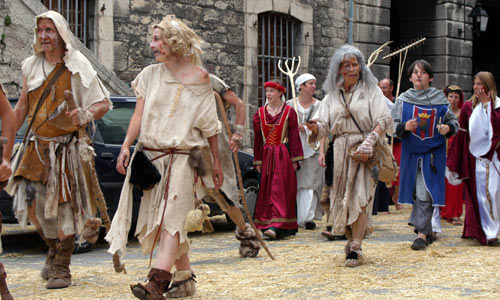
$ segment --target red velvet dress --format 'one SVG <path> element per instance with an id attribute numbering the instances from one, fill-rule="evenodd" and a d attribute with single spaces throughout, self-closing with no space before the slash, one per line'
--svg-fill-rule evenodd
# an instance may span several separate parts
<path id="1" fill-rule="evenodd" d="M 257 228 L 262 230 L 270 228 L 292 232 L 296 232 L 298 225 L 296 219 L 296 204 L 297 182 L 295 171 L 292 162 L 303 160 L 303 151 L 298 129 L 298 125 L 296 112 L 289 105 L 285 105 L 280 113 L 274 117 L 267 113 L 266 106 L 260 107 L 253 117 L 254 133 L 254 165 L 262 165 L 260 186 L 254 214 L 254 221 Z M 285 144 L 286 138 L 288 141 L 289 151 Z"/>
<path id="2" fill-rule="evenodd" d="M 470 136 L 468 131 L 469 127 L 469 119 L 473 110 L 471 101 L 466 101 L 462 107 L 459 119 L 460 129 L 455 138 L 450 148 L 449 155 L 447 161 L 447 167 L 453 172 L 458 173 L 459 177 L 464 182 L 465 194 L 465 210 L 466 210 L 463 234 L 461 238 L 476 238 L 481 244 L 486 245 L 487 241 L 486 237 L 481 225 L 481 220 L 477 198 L 475 168 L 476 162 L 475 158 L 469 151 Z M 491 120 L 493 129 L 492 148 L 484 157 L 490 159 L 495 154 L 500 156 L 500 148 L 495 149 L 495 147 L 500 140 L 500 107 L 492 111 Z"/>
<path id="3" fill-rule="evenodd" d="M 445 206 L 440 208 L 440 212 L 441 218 L 445 219 L 450 221 L 455 218 L 460 218 L 463 212 L 464 196 L 463 183 L 459 185 L 451 185 L 446 178 L 446 189 L 445 191 L 446 195 L 445 202 Z M 450 149 L 453 142 L 456 136 L 452 136 L 452 137 L 448 139 L 448 157 L 450 154 Z"/>

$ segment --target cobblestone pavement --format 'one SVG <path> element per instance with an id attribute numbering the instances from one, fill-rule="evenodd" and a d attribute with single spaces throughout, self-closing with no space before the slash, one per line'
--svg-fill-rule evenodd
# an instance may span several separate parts
<path id="1" fill-rule="evenodd" d="M 443 235 L 425 251 L 412 251 L 409 246 L 415 237 L 407 222 L 411 207 L 406 207 L 401 211 L 393 211 L 392 205 L 390 214 L 374 216 L 375 232 L 362 244 L 367 264 L 356 268 L 344 268 L 344 241 L 329 242 L 319 234 L 324 223 L 319 221 L 316 230 L 301 230 L 295 237 L 267 243 L 277 260 L 272 260 L 262 251 L 256 259 L 241 259 L 238 255 L 238 244 L 231 230 L 223 229 L 211 234 L 195 234 L 191 236 L 192 248 L 191 260 L 198 280 L 198 290 L 193 299 L 425 299 L 497 299 L 500 294 L 500 246 L 480 246 L 476 241 L 460 239 L 462 226 L 455 226 L 443 221 Z M 149 255 L 142 254 L 136 239 L 131 239 L 125 260 L 128 274 L 116 274 L 113 269 L 110 256 L 106 251 L 106 242 L 99 242 L 91 252 L 73 256 L 72 267 L 73 283 L 69 288 L 58 290 L 47 290 L 39 274 L 44 262 L 43 247 L 36 235 L 17 237 L 10 235 L 4 237 L 4 252 L 0 257 L 8 273 L 8 285 L 15 299 L 134 299 L 130 292 L 129 284 L 144 281 L 148 272 Z"/>

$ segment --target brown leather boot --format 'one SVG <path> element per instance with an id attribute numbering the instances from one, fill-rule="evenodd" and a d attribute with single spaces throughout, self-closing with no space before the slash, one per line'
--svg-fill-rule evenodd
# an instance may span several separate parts
<path id="1" fill-rule="evenodd" d="M 165 298 L 177 298 L 191 296 L 195 294 L 196 290 L 196 276 L 192 272 L 188 270 L 182 271 L 176 271 L 174 274 L 172 284 L 167 293 Z"/>
<path id="2" fill-rule="evenodd" d="M 144 285 L 140 283 L 130 286 L 133 294 L 137 298 L 144 300 L 166 300 L 162 293 L 165 293 L 172 278 L 172 274 L 167 271 L 155 268 L 152 268 L 148 275 L 148 284 Z"/>
<path id="3" fill-rule="evenodd" d="M 53 265 L 52 270 L 49 274 L 49 279 L 46 285 L 46 289 L 56 289 L 68 287 L 71 283 L 71 277 L 69 265 L 70 265 L 72 253 L 74 249 L 75 236 L 74 235 L 61 241 L 62 240 L 57 239 L 56 244 L 56 253 Z"/>
<path id="4" fill-rule="evenodd" d="M 41 277 L 46 280 L 49 280 L 49 274 L 52 268 L 53 264 L 56 254 L 56 239 L 51 239 L 43 238 L 48 247 L 48 250 L 45 264 L 41 272 Z"/>
<path id="5" fill-rule="evenodd" d="M 0 294 L 1 300 L 13 300 L 13 298 L 8 289 L 6 281 L 7 274 L 6 274 L 4 266 L 1 262 L 0 265 Z"/>

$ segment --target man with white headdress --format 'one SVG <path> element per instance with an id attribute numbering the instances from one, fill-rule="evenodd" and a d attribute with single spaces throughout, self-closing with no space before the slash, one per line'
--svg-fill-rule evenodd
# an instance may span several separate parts
<path id="1" fill-rule="evenodd" d="M 325 165 L 324 156 L 319 156 L 320 142 L 314 147 L 310 146 L 307 141 L 310 131 L 303 124 L 309 121 L 318 109 L 321 102 L 312 96 L 316 89 L 316 79 L 312 74 L 304 73 L 295 79 L 295 85 L 298 93 L 297 100 L 297 108 L 298 124 L 304 155 L 304 160 L 300 163 L 301 168 L 297 172 L 297 221 L 298 225 L 312 231 L 316 226 L 314 220 L 321 220 L 322 216 L 322 211 L 319 202 L 323 186 L 323 171 L 321 167 Z M 294 107 L 293 99 L 287 101 L 287 104 Z M 321 145 L 324 145 L 324 139 L 321 139 Z"/>
<path id="2" fill-rule="evenodd" d="M 20 99 L 15 109 L 17 119 L 16 128 L 19 129 L 28 115 L 29 130 L 23 147 L 18 153 L 13 179 L 9 184 L 8 191 L 14 198 L 14 212 L 21 225 L 25 226 L 28 218 L 34 224 L 49 248 L 45 265 L 41 274 L 47 281 L 46 288 L 51 289 L 68 287 L 71 283 L 70 265 L 76 234 L 82 235 L 89 240 L 95 239 L 101 222 L 94 218 L 96 204 L 94 198 L 99 191 L 94 165 L 94 152 L 91 146 L 91 140 L 86 130 L 87 124 L 102 117 L 112 106 L 108 92 L 98 78 L 88 59 L 75 48 L 75 39 L 65 19 L 57 12 L 49 11 L 38 15 L 35 19 L 33 54 L 22 62 L 23 86 Z"/>

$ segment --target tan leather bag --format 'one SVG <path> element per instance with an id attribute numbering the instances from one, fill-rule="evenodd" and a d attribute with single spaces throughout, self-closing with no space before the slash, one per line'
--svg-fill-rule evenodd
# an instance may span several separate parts
<path id="1" fill-rule="evenodd" d="M 374 150 L 374 154 L 375 162 L 379 169 L 379 180 L 386 183 L 390 183 L 396 180 L 399 170 L 399 168 L 393 153 L 391 145 L 388 143 L 386 139 L 381 139 L 377 144 Z"/>

